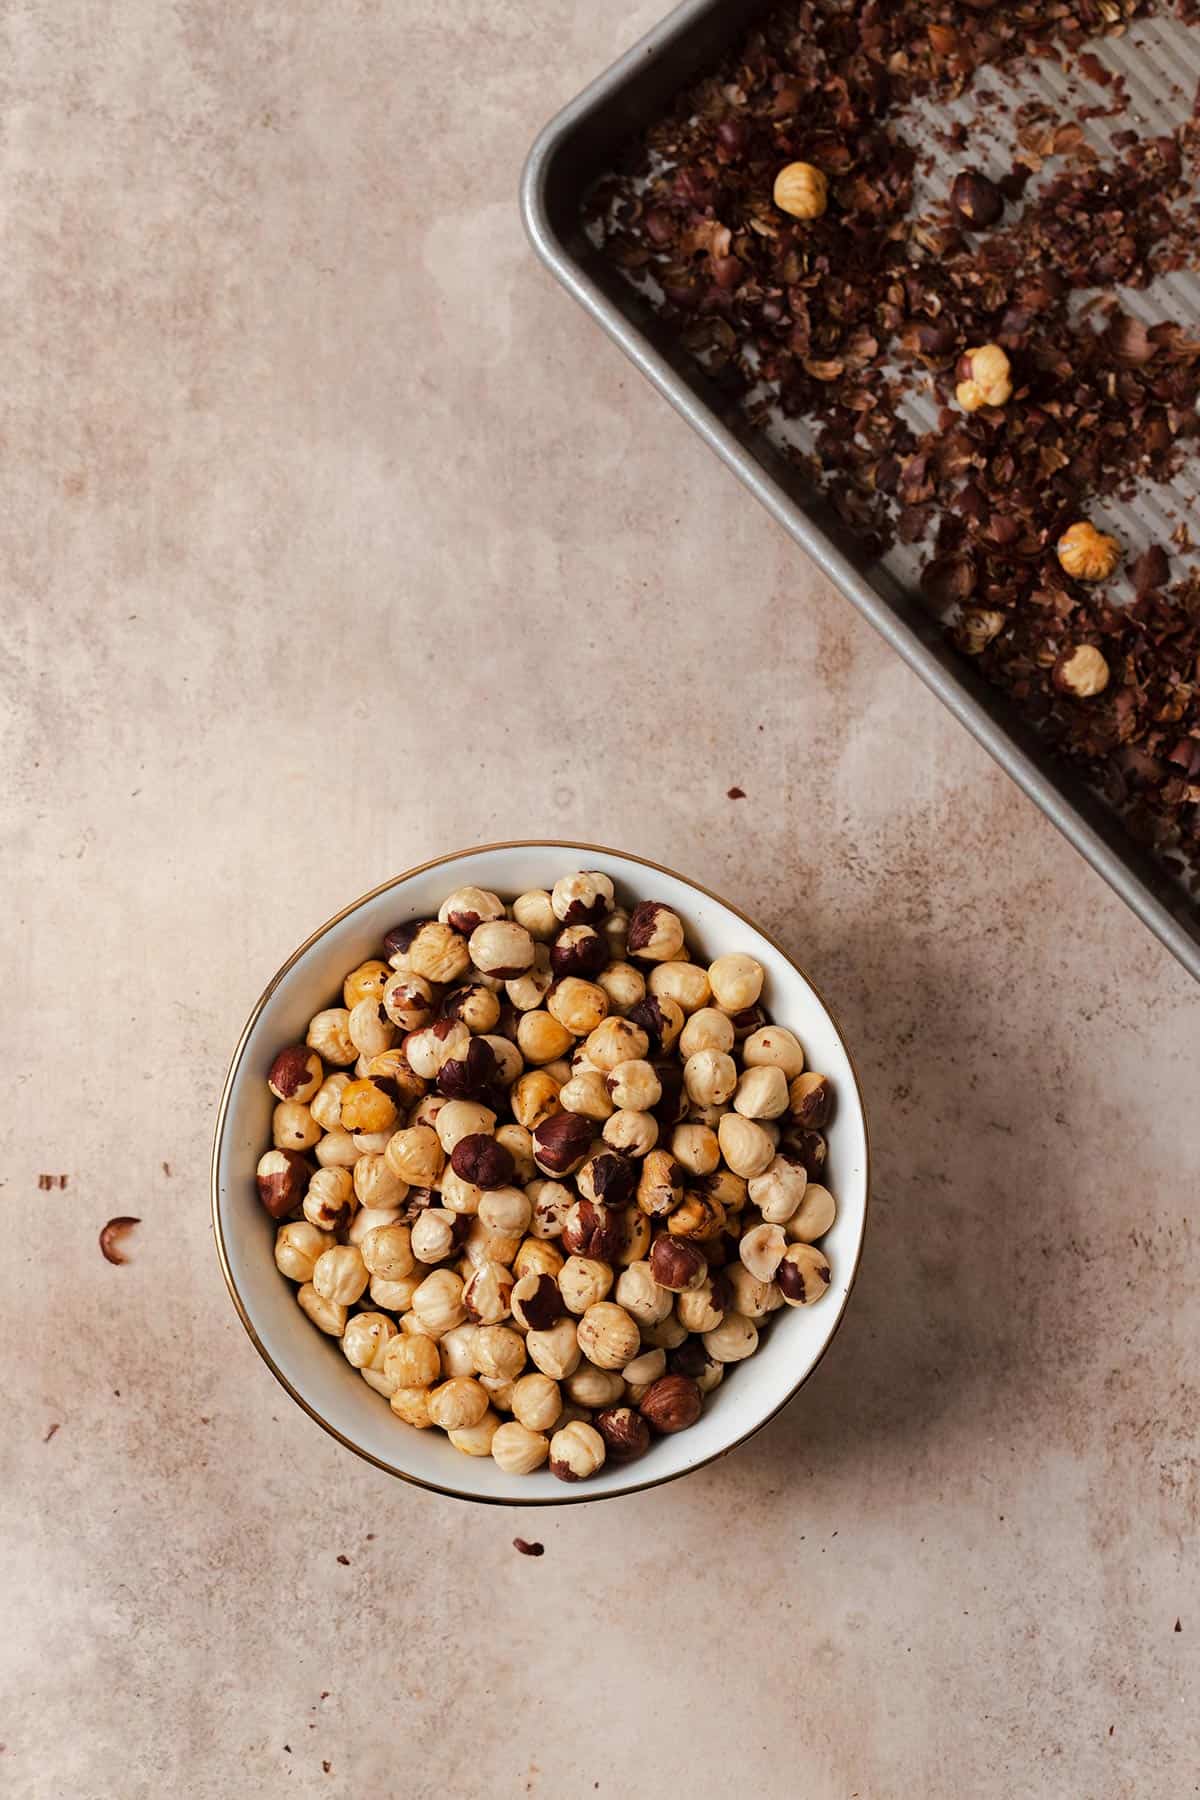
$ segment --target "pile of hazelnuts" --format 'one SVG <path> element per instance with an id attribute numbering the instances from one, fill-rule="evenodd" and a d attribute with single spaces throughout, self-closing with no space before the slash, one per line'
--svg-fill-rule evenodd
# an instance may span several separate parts
<path id="1" fill-rule="evenodd" d="M 831 1268 L 818 1243 L 835 1221 L 835 1200 L 822 1181 L 833 1096 L 827 1077 L 807 1069 L 801 1042 L 763 1010 L 763 967 L 748 954 L 724 954 L 707 966 L 691 959 L 679 915 L 657 900 L 622 909 L 605 874 L 580 871 L 510 902 L 474 885 L 450 893 L 437 914 L 388 931 L 381 955 L 347 974 L 341 1002 L 312 1018 L 305 1042 L 280 1050 L 266 1077 L 275 1100 L 272 1146 L 257 1165 L 258 1196 L 278 1227 L 274 1256 L 303 1310 L 409 1427 L 443 1429 L 457 1449 L 523 1474 L 544 1465 L 567 1482 L 644 1455 L 655 1436 L 692 1426 L 729 1365 L 752 1355 L 774 1310 L 813 1304 L 827 1292 Z"/>

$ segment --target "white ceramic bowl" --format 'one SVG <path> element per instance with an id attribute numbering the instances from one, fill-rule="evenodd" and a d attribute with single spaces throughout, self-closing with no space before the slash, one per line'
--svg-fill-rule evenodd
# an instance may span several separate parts
<path id="1" fill-rule="evenodd" d="M 687 1473 L 740 1444 L 792 1398 L 816 1365 L 840 1322 L 858 1267 L 868 1203 L 869 1147 L 861 1090 L 839 1031 L 816 989 L 775 943 L 727 903 L 682 877 L 643 859 L 591 845 L 521 842 L 463 851 L 421 866 L 366 895 L 312 935 L 275 976 L 251 1015 L 235 1052 L 218 1113 L 212 1172 L 213 1219 L 219 1255 L 234 1304 L 256 1348 L 293 1399 L 342 1444 L 396 1476 L 451 1495 L 491 1503 L 558 1505 L 645 1489 Z M 797 1032 L 810 1065 L 833 1079 L 838 1103 L 828 1135 L 827 1183 L 839 1203 L 835 1225 L 823 1242 L 833 1268 L 832 1287 L 817 1305 L 777 1311 L 755 1356 L 731 1368 L 692 1429 L 656 1441 L 645 1458 L 625 1467 L 609 1465 L 583 1485 L 562 1484 L 545 1469 L 527 1477 L 503 1473 L 490 1458 L 464 1457 L 437 1430 L 419 1431 L 404 1425 L 343 1357 L 339 1344 L 318 1332 L 296 1305 L 294 1287 L 276 1269 L 273 1258 L 275 1226 L 258 1203 L 254 1168 L 269 1140 L 273 1102 L 264 1077 L 279 1047 L 302 1039 L 313 1013 L 339 1001 L 344 973 L 378 951 L 386 930 L 408 918 L 433 915 L 449 890 L 471 882 L 510 897 L 531 888 L 546 887 L 577 867 L 608 873 L 622 902 L 658 898 L 680 913 L 693 949 L 707 959 L 734 949 L 755 955 L 766 968 L 764 1000 L 775 1020 Z"/>

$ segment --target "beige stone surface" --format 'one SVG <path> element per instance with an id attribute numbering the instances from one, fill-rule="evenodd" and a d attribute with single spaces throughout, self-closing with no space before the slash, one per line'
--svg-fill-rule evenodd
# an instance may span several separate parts
<path id="1" fill-rule="evenodd" d="M 3 543 L 4 1199 L 0 1790 L 12 1800 L 229 1800 L 233 1796 L 806 1796 L 806 1800 L 1178 1796 L 1199 1790 L 1197 1003 L 1189 980 L 533 263 L 514 205 L 519 162 L 541 120 L 656 17 L 657 0 L 597 7 L 505 0 L 36 5 L 17 0 L 3 14 Z M 777 1423 L 725 1463 L 647 1497 L 526 1517 L 412 1492 L 345 1454 L 295 1409 L 258 1360 L 227 1300 L 209 1237 L 207 1167 L 215 1103 L 232 1043 L 266 976 L 312 926 L 391 872 L 472 840 L 558 834 L 617 844 L 677 865 L 751 910 L 815 971 L 857 1046 L 873 1116 L 878 1181 L 867 1259 L 843 1333 L 808 1388 Z M 127 1267 L 102 1262 L 96 1231 L 115 1213 L 141 1216 Z M 541 1561 L 514 1553 L 517 1532 L 545 1541 Z"/>

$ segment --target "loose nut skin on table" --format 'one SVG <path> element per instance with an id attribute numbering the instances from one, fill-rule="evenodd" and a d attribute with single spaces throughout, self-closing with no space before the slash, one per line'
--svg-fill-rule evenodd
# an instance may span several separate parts
<path id="1" fill-rule="evenodd" d="M 689 1429 L 730 1365 L 752 1354 L 773 1313 L 818 1301 L 832 1274 L 818 1242 L 836 1218 L 835 1199 L 819 1181 L 834 1093 L 793 1032 L 769 1018 L 761 964 L 732 947 L 705 966 L 691 960 L 680 915 L 652 898 L 621 908 L 606 876 L 580 870 L 513 900 L 467 884 L 447 895 L 436 917 L 398 925 L 343 981 L 343 1002 L 314 1014 L 303 1042 L 283 1047 L 269 1065 L 273 1140 L 257 1166 L 258 1197 L 278 1226 L 274 1258 L 302 1310 L 406 1426 L 441 1432 L 461 1454 L 491 1457 L 503 1471 L 584 1482 L 605 1466 L 653 1454 L 653 1437 Z M 1096 679 L 1088 645 L 1064 659 L 1064 680 Z"/>

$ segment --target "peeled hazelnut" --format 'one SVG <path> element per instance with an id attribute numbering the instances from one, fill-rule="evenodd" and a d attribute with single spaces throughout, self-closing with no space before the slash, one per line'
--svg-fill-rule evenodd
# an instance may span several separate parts
<path id="1" fill-rule="evenodd" d="M 530 1235 L 522 1241 L 512 1264 L 513 1273 L 519 1280 L 531 1275 L 537 1276 L 544 1274 L 556 1276 L 566 1260 L 552 1243 Z"/>
<path id="2" fill-rule="evenodd" d="M 613 1113 L 605 1122 L 601 1132 L 604 1140 L 614 1151 L 635 1159 L 644 1158 L 657 1143 L 659 1132 L 658 1122 L 651 1112 L 622 1109 Z"/>
<path id="3" fill-rule="evenodd" d="M 836 1216 L 836 1204 L 833 1194 L 821 1184 L 809 1182 L 800 1205 L 785 1223 L 785 1234 L 790 1242 L 815 1242 L 833 1227 Z"/>
<path id="4" fill-rule="evenodd" d="M 641 1401 L 639 1411 L 653 1429 L 663 1434 L 671 1434 L 689 1427 L 699 1418 L 702 1407 L 702 1397 L 695 1382 L 680 1374 L 669 1374 L 653 1383 Z"/>
<path id="5" fill-rule="evenodd" d="M 551 903 L 555 916 L 565 925 L 596 924 L 612 909 L 614 901 L 614 887 L 609 877 L 591 870 L 564 877 L 555 883 L 551 895 Z"/>
<path id="6" fill-rule="evenodd" d="M 405 1423 L 417 1429 L 431 1429 L 433 1422 L 429 1415 L 428 1404 L 429 1389 L 425 1387 L 397 1387 L 391 1393 L 389 1402 L 392 1412 Z"/>
<path id="7" fill-rule="evenodd" d="M 598 984 L 569 975 L 553 987 L 547 996 L 546 1005 L 550 1014 L 574 1037 L 587 1037 L 609 1014 L 609 1000 L 605 989 Z"/>
<path id="8" fill-rule="evenodd" d="M 680 1322 L 690 1332 L 700 1334 L 716 1329 L 723 1318 L 729 1293 L 728 1284 L 721 1275 L 715 1278 L 710 1275 L 697 1286 L 680 1293 L 676 1302 L 676 1312 Z"/>
<path id="9" fill-rule="evenodd" d="M 707 1126 L 689 1122 L 676 1126 L 671 1141 L 671 1154 L 684 1169 L 696 1175 L 707 1175 L 716 1170 L 720 1161 L 719 1141 L 715 1132 Z"/>
<path id="10" fill-rule="evenodd" d="M 623 1368 L 622 1374 L 624 1381 L 632 1389 L 644 1389 L 667 1372 L 666 1353 L 663 1349 L 652 1349 L 643 1351 Z"/>
<path id="11" fill-rule="evenodd" d="M 434 1009 L 434 991 L 432 985 L 422 977 L 411 971 L 401 971 L 392 975 L 382 995 L 382 1004 L 389 1020 L 397 1027 L 406 1033 L 420 1030 L 430 1023 Z"/>
<path id="12" fill-rule="evenodd" d="M 479 981 L 458 987 L 445 997 L 441 1007 L 441 1017 L 465 1024 L 473 1034 L 481 1035 L 493 1031 L 500 1020 L 501 1006 L 497 994 Z"/>
<path id="13" fill-rule="evenodd" d="M 706 1242 L 718 1237 L 725 1224 L 726 1214 L 724 1204 L 710 1194 L 694 1189 L 685 1192 L 682 1202 L 668 1217 L 667 1228 L 672 1235 L 693 1238 L 698 1242 Z"/>
<path id="14" fill-rule="evenodd" d="M 317 1260 L 334 1243 L 330 1235 L 306 1221 L 299 1221 L 283 1225 L 277 1233 L 274 1251 L 276 1265 L 287 1278 L 298 1283 L 311 1282 L 313 1268 Z"/>
<path id="15" fill-rule="evenodd" d="M 491 1189 L 506 1186 L 512 1182 L 514 1174 L 514 1163 L 512 1155 L 495 1137 L 479 1132 L 473 1132 L 458 1139 L 451 1152 L 451 1167 L 462 1180 L 482 1189 Z"/>
<path id="16" fill-rule="evenodd" d="M 355 1303 L 367 1287 L 368 1273 L 358 1248 L 352 1245 L 335 1245 L 323 1252 L 314 1265 L 312 1284 L 320 1298 L 348 1307 Z"/>
<path id="17" fill-rule="evenodd" d="M 677 1003 L 669 998 L 651 995 L 630 1009 L 626 1016 L 646 1033 L 651 1053 L 657 1056 L 665 1055 L 673 1049 L 679 1038 L 685 1023 L 685 1015 Z"/>
<path id="18" fill-rule="evenodd" d="M 538 1167 L 549 1176 L 559 1176 L 573 1173 L 586 1160 L 592 1137 L 592 1127 L 587 1118 L 564 1111 L 542 1121 L 533 1130 L 533 1153 Z"/>
<path id="19" fill-rule="evenodd" d="M 708 1276 L 708 1264 L 702 1252 L 694 1242 L 684 1238 L 671 1236 L 667 1233 L 659 1236 L 653 1241 L 649 1261 L 651 1274 L 662 1288 L 677 1293 L 699 1286 Z"/>
<path id="20" fill-rule="evenodd" d="M 828 1288 L 831 1277 L 830 1264 L 822 1252 L 813 1245 L 805 1243 L 791 1243 L 778 1267 L 776 1279 L 784 1301 L 790 1306 L 806 1306 L 814 1303 L 822 1297 Z"/>
<path id="21" fill-rule="evenodd" d="M 1115 570 L 1121 559 L 1121 549 L 1117 538 L 1100 532 L 1088 521 L 1080 521 L 1071 525 L 1058 540 L 1056 553 L 1061 567 L 1071 577 L 1086 582 L 1098 582 L 1107 579 Z"/>
<path id="22" fill-rule="evenodd" d="M 381 1080 L 367 1078 L 349 1082 L 342 1092 L 340 1121 L 342 1128 L 354 1132 L 372 1133 L 391 1130 L 397 1117 L 397 1107 L 389 1084 Z"/>
<path id="23" fill-rule="evenodd" d="M 607 1408 L 596 1415 L 595 1428 L 604 1440 L 608 1459 L 614 1463 L 623 1464 L 634 1461 L 646 1453 L 650 1446 L 650 1432 L 645 1420 L 629 1406 Z"/>
<path id="24" fill-rule="evenodd" d="M 753 1322 L 736 1312 L 730 1311 L 725 1314 L 720 1325 L 713 1330 L 704 1334 L 702 1340 L 706 1350 L 717 1362 L 726 1363 L 743 1360 L 753 1354 L 758 1344 L 758 1331 Z"/>
<path id="25" fill-rule="evenodd" d="M 630 916 L 627 938 L 628 954 L 642 961 L 659 963 L 675 959 L 684 945 L 684 931 L 682 923 L 676 914 L 661 902 L 645 901 L 635 906 Z"/>
<path id="26" fill-rule="evenodd" d="M 741 1051 L 744 1068 L 767 1067 L 779 1067 L 788 1083 L 804 1070 L 805 1052 L 793 1033 L 775 1024 L 761 1027 L 746 1038 Z"/>
<path id="27" fill-rule="evenodd" d="M 721 1275 L 728 1288 L 729 1302 L 725 1310 L 738 1312 L 755 1323 L 760 1323 L 783 1305 L 782 1296 L 775 1282 L 758 1279 L 739 1259 L 722 1270 Z"/>
<path id="28" fill-rule="evenodd" d="M 398 1281 L 389 1281 L 373 1275 L 368 1290 L 372 1303 L 377 1307 L 398 1315 L 406 1313 L 411 1307 L 413 1296 L 420 1285 L 425 1272 L 424 1267 L 418 1267 L 413 1274 Z"/>
<path id="29" fill-rule="evenodd" d="M 410 1239 L 413 1255 L 420 1262 L 433 1265 L 451 1256 L 456 1246 L 456 1230 L 457 1216 L 448 1209 L 429 1207 L 421 1211 L 414 1221 L 410 1231 Z"/>
<path id="30" fill-rule="evenodd" d="M 468 1026 L 463 1021 L 442 1018 L 418 1032 L 407 1034 L 402 1047 L 411 1067 L 424 1080 L 436 1078 L 446 1063 L 452 1060 L 460 1061 L 469 1057 L 474 1040 Z"/>
<path id="31" fill-rule="evenodd" d="M 776 207 L 795 218 L 806 221 L 820 217 L 825 213 L 828 203 L 828 182 L 824 173 L 813 164 L 796 160 L 782 168 L 774 179 L 773 196 Z"/>
<path id="32" fill-rule="evenodd" d="M 420 1334 L 403 1333 L 389 1339 L 383 1358 L 384 1369 L 396 1388 L 428 1388 L 439 1379 L 441 1372 L 441 1361 L 437 1344 L 432 1337 Z"/>
<path id="33" fill-rule="evenodd" d="M 443 922 L 427 921 L 420 925 L 406 952 L 405 967 L 430 982 L 449 985 L 459 980 L 467 973 L 472 959 L 464 936 Z"/>
<path id="34" fill-rule="evenodd" d="M 739 1255 L 741 1262 L 757 1280 L 769 1283 L 774 1279 L 787 1247 L 785 1234 L 779 1225 L 766 1223 L 748 1231 L 739 1242 Z"/>
<path id="35" fill-rule="evenodd" d="M 478 1324 L 486 1326 L 496 1325 L 509 1315 L 514 1281 L 509 1269 L 496 1261 L 488 1260 L 479 1264 L 463 1286 L 462 1301 L 470 1318 Z"/>
<path id="36" fill-rule="evenodd" d="M 735 1032 L 731 1018 L 715 1006 L 704 1006 L 688 1017 L 680 1034 L 679 1049 L 685 1060 L 702 1051 L 729 1052 L 734 1048 Z"/>
<path id="37" fill-rule="evenodd" d="M 508 1038 L 498 1034 L 480 1034 L 477 1041 L 491 1051 L 495 1070 L 487 1083 L 493 1091 L 510 1088 L 524 1071 L 524 1058 L 516 1043 Z"/>
<path id="38" fill-rule="evenodd" d="M 426 1124 L 402 1129 L 393 1134 L 384 1153 L 387 1166 L 394 1176 L 412 1186 L 429 1186 L 439 1178 L 444 1164 L 444 1154 L 435 1131 Z"/>
<path id="39" fill-rule="evenodd" d="M 990 343 L 967 350 L 958 362 L 955 398 L 965 412 L 974 412 L 983 408 L 1004 406 L 1011 397 L 1013 390 L 1010 361 L 1004 350 L 997 344 Z"/>
<path id="40" fill-rule="evenodd" d="M 604 936 L 589 924 L 570 925 L 559 933 L 550 948 L 550 965 L 556 979 L 561 981 L 568 978 L 587 979 L 597 976 L 608 962 L 608 947 Z"/>
<path id="41" fill-rule="evenodd" d="M 571 1032 L 548 1011 L 534 1010 L 522 1014 L 518 1026 L 517 1042 L 522 1054 L 529 1063 L 539 1065 L 551 1062 L 564 1055 L 571 1047 L 574 1041 Z"/>
<path id="42" fill-rule="evenodd" d="M 399 1281 L 413 1272 L 415 1264 L 409 1227 L 403 1224 L 395 1223 L 370 1230 L 362 1239 L 360 1250 L 364 1264 L 370 1275 L 390 1281 Z"/>
<path id="43" fill-rule="evenodd" d="M 278 1149 L 299 1152 L 313 1148 L 321 1139 L 321 1127 L 306 1104 L 295 1101 L 282 1101 L 275 1106 L 272 1118 L 273 1144 Z"/>
<path id="44" fill-rule="evenodd" d="M 623 1397 L 626 1383 L 621 1372 L 597 1368 L 585 1360 L 565 1381 L 564 1387 L 569 1400 L 577 1405 L 593 1408 L 611 1406 Z"/>
<path id="45" fill-rule="evenodd" d="M 606 996 L 611 1011 L 626 1014 L 644 999 L 646 991 L 646 981 L 642 974 L 633 965 L 623 961 L 613 961 L 596 976 L 597 983 Z"/>
<path id="46" fill-rule="evenodd" d="M 463 1285 L 461 1278 L 450 1269 L 436 1269 L 422 1281 L 412 1295 L 411 1308 L 425 1332 L 434 1337 L 438 1337 L 466 1321 L 466 1311 L 462 1301 Z"/>
<path id="47" fill-rule="evenodd" d="M 649 1217 L 662 1217 L 670 1214 L 683 1198 L 683 1173 L 673 1156 L 666 1151 L 654 1150 L 647 1155 L 642 1164 L 637 1187 L 637 1206 Z"/>
<path id="48" fill-rule="evenodd" d="M 495 1437 L 501 1427 L 501 1421 L 496 1413 L 489 1408 L 480 1420 L 470 1426 L 449 1429 L 447 1435 L 452 1446 L 462 1454 L 478 1457 L 487 1457 L 491 1455 Z"/>
<path id="49" fill-rule="evenodd" d="M 326 1335 L 341 1338 L 348 1322 L 348 1309 L 345 1303 L 322 1296 L 311 1281 L 299 1287 L 296 1293 L 297 1303 L 311 1321 Z"/>
<path id="50" fill-rule="evenodd" d="M 721 1119 L 718 1129 L 718 1140 L 723 1158 L 729 1169 L 736 1175 L 747 1178 L 763 1173 L 774 1158 L 775 1146 L 771 1136 L 757 1123 L 736 1113 L 729 1113 Z"/>
<path id="51" fill-rule="evenodd" d="M 460 1430 L 479 1423 L 488 1409 L 488 1394 L 472 1376 L 453 1377 L 434 1389 L 429 1396 L 429 1413 L 434 1424 L 445 1430 Z"/>
<path id="52" fill-rule="evenodd" d="M 520 1238 L 531 1225 L 533 1210 L 533 1202 L 523 1189 L 515 1186 L 507 1186 L 502 1188 L 488 1189 L 482 1193 L 478 1209 L 478 1221 L 489 1233 Z"/>
<path id="53" fill-rule="evenodd" d="M 321 1086 L 324 1075 L 321 1059 L 317 1053 L 305 1045 L 295 1045 L 279 1053 L 272 1063 L 268 1075 L 268 1085 L 277 1099 L 297 1101 L 303 1103 L 310 1102 Z"/>
<path id="54" fill-rule="evenodd" d="M 605 938 L 609 955 L 615 963 L 624 961 L 627 955 L 627 939 L 629 923 L 629 915 L 622 907 L 614 907 L 603 920 L 600 927 Z"/>
<path id="55" fill-rule="evenodd" d="M 1080 644 L 1063 652 L 1054 664 L 1052 676 L 1055 687 L 1061 692 L 1077 698 L 1090 698 L 1102 693 L 1109 683 L 1110 673 L 1108 662 L 1098 647 L 1088 644 Z"/>
<path id="56" fill-rule="evenodd" d="M 608 1119 L 614 1111 L 614 1104 L 608 1093 L 605 1076 L 596 1070 L 587 1070 L 571 1077 L 558 1092 L 559 1105 L 568 1112 L 599 1121 Z"/>
<path id="57" fill-rule="evenodd" d="M 765 1170 L 749 1180 L 749 1197 L 761 1212 L 764 1220 L 769 1224 L 783 1224 L 794 1215 L 804 1199 L 808 1181 L 806 1173 L 801 1164 L 783 1154 L 777 1154 Z"/>
<path id="58" fill-rule="evenodd" d="M 478 926 L 469 936 L 469 959 L 480 972 L 506 981 L 516 978 L 535 963 L 535 948 L 533 940 L 527 929 L 514 921 L 499 918 Z"/>
<path id="59" fill-rule="evenodd" d="M 606 1077 L 606 1086 L 610 1097 L 617 1108 L 647 1111 L 658 1103 L 662 1093 L 661 1084 L 653 1066 L 645 1059 L 628 1059 L 618 1064 Z"/>
<path id="60" fill-rule="evenodd" d="M 555 1423 L 562 1409 L 561 1395 L 557 1382 L 540 1372 L 523 1375 L 514 1385 L 511 1401 L 514 1417 L 530 1431 L 546 1431 Z"/>
<path id="61" fill-rule="evenodd" d="M 355 1211 L 355 1198 L 353 1178 L 349 1169 L 344 1167 L 321 1167 L 313 1174 L 303 1200 L 304 1216 L 310 1223 L 327 1232 L 337 1232 L 348 1225 Z"/>
<path id="62" fill-rule="evenodd" d="M 643 1327 L 658 1323 L 670 1315 L 673 1303 L 672 1293 L 656 1282 L 649 1261 L 638 1261 L 623 1269 L 617 1281 L 615 1292 L 616 1301 Z"/>
<path id="63" fill-rule="evenodd" d="M 457 932 L 468 938 L 481 923 L 503 918 L 505 908 L 497 895 L 476 886 L 466 886 L 455 890 L 443 901 L 437 916 L 441 923 L 450 925 Z"/>
<path id="64" fill-rule="evenodd" d="M 346 976 L 343 985 L 343 999 L 345 1007 L 352 1012 L 356 1005 L 366 999 L 377 1004 L 382 1000 L 383 993 L 394 972 L 388 963 L 372 959 L 361 964 Z"/>
<path id="65" fill-rule="evenodd" d="M 513 1317 L 526 1330 L 548 1330 L 563 1316 L 564 1304 L 557 1280 L 552 1273 L 529 1273 L 521 1276 L 515 1283 L 511 1291 L 510 1304 Z"/>
<path id="66" fill-rule="evenodd" d="M 605 1461 L 606 1447 L 604 1438 L 590 1424 L 575 1420 L 553 1434 L 550 1443 L 550 1470 L 557 1478 L 570 1482 L 586 1479 L 599 1471 Z"/>
<path id="67" fill-rule="evenodd" d="M 739 1080 L 732 1104 L 738 1113 L 751 1120 L 777 1119 L 788 1110 L 789 1098 L 788 1081 L 782 1069 L 774 1065 L 762 1065 L 745 1069 Z"/>
<path id="68" fill-rule="evenodd" d="M 568 1311 L 578 1317 L 584 1315 L 590 1307 L 604 1300 L 611 1288 L 613 1280 L 613 1271 L 608 1263 L 597 1259 L 573 1254 L 567 1260 L 558 1274 L 557 1281 L 561 1301 Z"/>
<path id="69" fill-rule="evenodd" d="M 340 1128 L 341 1096 L 352 1079 L 347 1073 L 339 1072 L 326 1078 L 311 1102 L 309 1111 L 323 1130 L 328 1131 Z"/>
<path id="70" fill-rule="evenodd" d="M 763 986 L 764 970 L 757 960 L 743 953 L 732 953 L 719 957 L 709 965 L 708 976 L 714 1000 L 720 1010 L 731 1015 L 740 1013 L 757 1002 Z"/>
<path id="71" fill-rule="evenodd" d="M 832 1113 L 834 1095 L 832 1086 L 827 1077 L 811 1071 L 798 1075 L 789 1086 L 789 1105 L 790 1117 L 795 1124 L 809 1130 L 819 1130 L 827 1123 Z"/>
<path id="72" fill-rule="evenodd" d="M 349 1319 L 341 1341 L 343 1353 L 354 1368 L 382 1372 L 384 1355 L 388 1343 L 396 1334 L 396 1325 L 380 1312 L 360 1312 Z"/>
<path id="73" fill-rule="evenodd" d="M 462 1099 L 490 1105 L 489 1110 L 495 1112 L 498 1105 L 494 1091 L 501 1078 L 496 1054 L 487 1036 L 470 1036 L 465 1051 L 444 1057 L 439 1066 L 437 1077 L 439 1091 L 446 1099 Z M 456 1033 L 465 1028 L 453 1023 L 451 1030 Z"/>
<path id="74" fill-rule="evenodd" d="M 550 894 L 543 890 L 531 890 L 519 896 L 513 903 L 512 914 L 515 921 L 520 925 L 535 939 L 541 942 L 547 942 L 555 936 L 559 928 L 559 922 L 554 911 Z"/>
<path id="75" fill-rule="evenodd" d="M 404 1222 L 398 1207 L 378 1208 L 363 1206 L 356 1210 L 347 1230 L 347 1241 L 356 1245 L 361 1251 L 365 1238 L 373 1230 Z"/>
<path id="76" fill-rule="evenodd" d="M 347 1067 L 356 1060 L 357 1051 L 349 1035 L 349 1010 L 344 1008 L 330 1008 L 316 1014 L 310 1022 L 306 1038 L 307 1046 L 317 1053 L 324 1063 Z"/>
<path id="77" fill-rule="evenodd" d="M 352 1169 L 359 1157 L 360 1152 L 353 1136 L 340 1128 L 334 1128 L 321 1137 L 315 1148 L 316 1161 L 323 1167 L 340 1166 Z"/>
<path id="78" fill-rule="evenodd" d="M 272 1218 L 279 1220 L 287 1218 L 301 1203 L 313 1172 L 311 1165 L 300 1152 L 286 1149 L 274 1149 L 265 1153 L 259 1160 L 256 1171 L 256 1184 L 260 1202 Z"/>
<path id="79" fill-rule="evenodd" d="M 998 223 L 1004 209 L 1004 197 L 999 187 L 980 171 L 968 169 L 960 172 L 955 178 L 950 191 L 950 206 L 957 221 L 966 228 L 972 230 L 986 229 Z"/>
<path id="80" fill-rule="evenodd" d="M 612 1016 L 603 1021 L 586 1039 L 583 1048 L 588 1064 L 606 1076 L 627 1060 L 644 1058 L 649 1048 L 649 1039 L 642 1029 L 621 1016 Z"/>
<path id="81" fill-rule="evenodd" d="M 547 1330 L 529 1330 L 525 1340 L 528 1356 L 538 1370 L 556 1382 L 563 1380 L 577 1368 L 581 1355 L 575 1318 L 564 1318 Z"/>
<path id="82" fill-rule="evenodd" d="M 505 992 L 510 1003 L 519 1012 L 536 1010 L 542 1006 L 554 982 L 554 976 L 550 964 L 549 952 L 544 945 L 536 945 L 534 964 L 520 976 L 505 983 Z"/>
<path id="83" fill-rule="evenodd" d="M 683 1344 L 688 1337 L 687 1330 L 673 1311 L 657 1322 L 641 1324 L 641 1338 L 644 1346 L 662 1348 L 669 1353 Z"/>
<path id="84" fill-rule="evenodd" d="M 479 1325 L 472 1342 L 472 1350 L 475 1372 L 481 1377 L 513 1382 L 523 1370 L 526 1358 L 524 1341 L 519 1332 L 503 1324 Z"/>
<path id="85" fill-rule="evenodd" d="M 640 1335 L 636 1321 L 619 1303 L 600 1301 L 589 1306 L 579 1321 L 578 1340 L 580 1351 L 599 1367 L 605 1369 L 621 1369 L 638 1353 Z"/>
<path id="86" fill-rule="evenodd" d="M 529 1429 L 516 1419 L 503 1422 L 491 1437 L 491 1454 L 498 1467 L 506 1473 L 523 1475 L 533 1472 L 545 1462 L 549 1454 L 549 1440 L 544 1434 Z"/>
<path id="87" fill-rule="evenodd" d="M 530 1230 L 535 1239 L 549 1240 L 560 1237 L 568 1213 L 575 1200 L 573 1192 L 562 1183 L 554 1180 L 540 1180 L 529 1184 L 526 1191 L 533 1207 Z"/>
<path id="88" fill-rule="evenodd" d="M 711 990 L 706 969 L 696 964 L 679 961 L 669 961 L 657 965 L 650 973 L 647 984 L 651 993 L 658 998 L 672 1001 L 687 1016 L 706 1006 L 711 996 Z"/>
<path id="89" fill-rule="evenodd" d="M 704 1049 L 689 1055 L 684 1066 L 684 1083 L 690 1101 L 699 1105 L 723 1105 L 734 1093 L 738 1079 L 736 1065 L 729 1054 L 713 1049 Z"/>
<path id="90" fill-rule="evenodd" d="M 511 1091 L 510 1099 L 514 1116 L 518 1123 L 532 1132 L 544 1121 L 563 1109 L 560 1089 L 554 1078 L 543 1069 L 529 1071 L 521 1076 Z"/>

